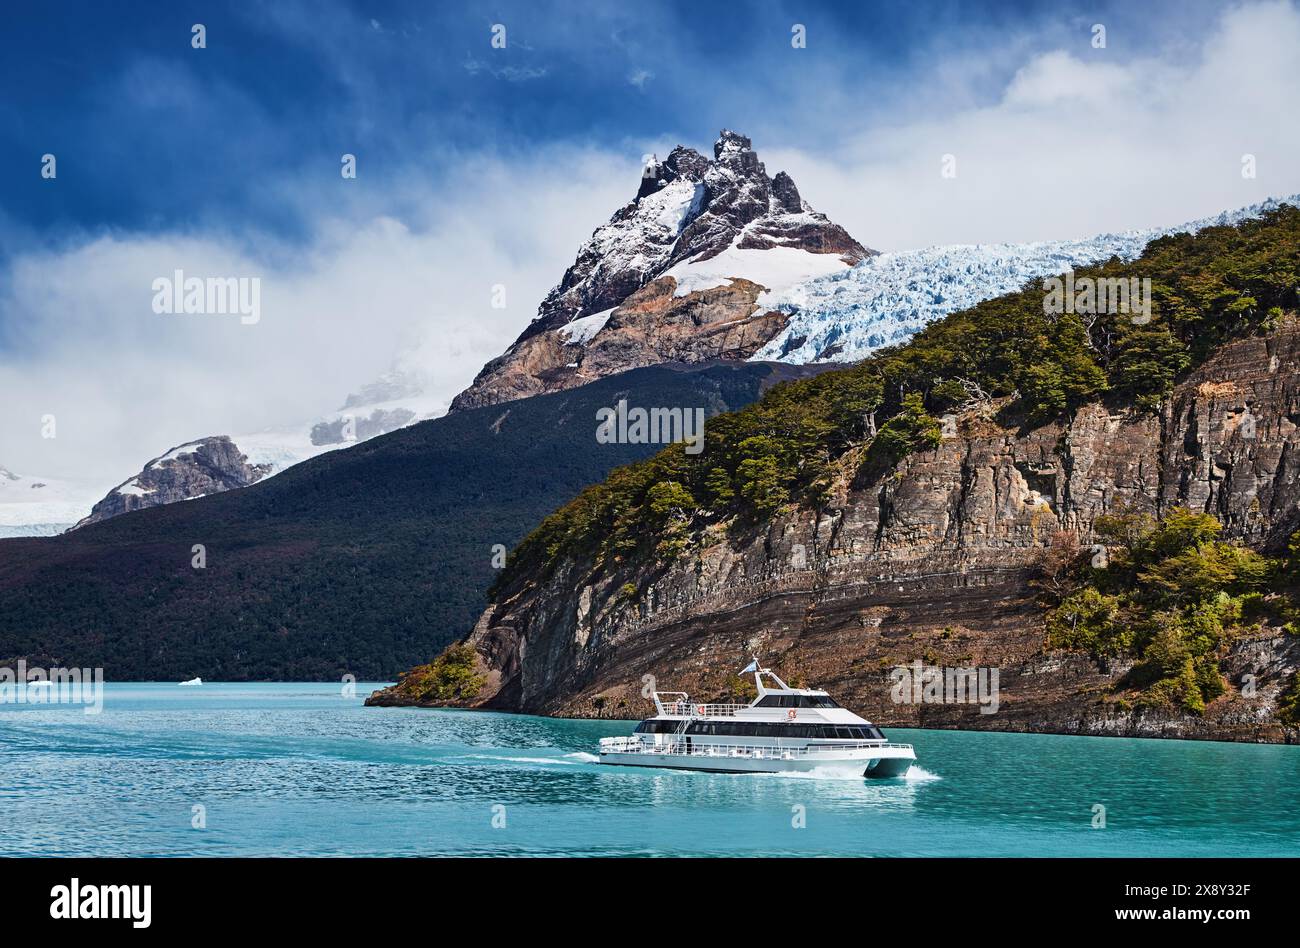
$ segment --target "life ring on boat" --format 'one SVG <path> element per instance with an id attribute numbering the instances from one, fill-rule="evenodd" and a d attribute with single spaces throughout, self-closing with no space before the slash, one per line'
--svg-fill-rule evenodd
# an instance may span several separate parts
<path id="1" fill-rule="evenodd" d="M 706 706 L 703 704 L 699 704 L 696 708 L 698 714 L 702 715 L 706 715 Z"/>
<path id="2" fill-rule="evenodd" d="M 797 717 L 797 710 L 794 708 L 790 708 L 787 712 L 787 716 L 788 720 L 795 720 Z"/>

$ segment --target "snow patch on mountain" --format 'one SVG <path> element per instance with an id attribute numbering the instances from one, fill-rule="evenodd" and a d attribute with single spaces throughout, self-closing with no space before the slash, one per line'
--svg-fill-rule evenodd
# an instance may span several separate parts
<path id="1" fill-rule="evenodd" d="M 266 429 L 232 436 L 232 440 L 247 457 L 251 466 L 269 465 L 268 478 L 298 463 L 331 451 L 352 446 L 380 434 L 445 414 L 448 406 L 448 400 L 424 394 L 395 397 L 389 400 L 359 404 L 351 397 L 342 409 L 322 415 L 312 423 L 298 426 Z M 333 441 L 332 432 L 338 432 L 338 439 Z M 321 440 L 327 436 L 332 440 Z M 374 425 L 367 424 L 373 419 Z"/>
<path id="2" fill-rule="evenodd" d="M 627 272 L 647 275 L 657 271 L 667 260 L 673 249 L 676 238 L 697 200 L 698 185 L 691 180 L 679 179 L 668 184 L 661 190 L 642 198 L 635 211 L 596 230 L 583 251 L 601 260 L 586 279 L 589 284 L 597 283 L 609 274 Z"/>
<path id="3" fill-rule="evenodd" d="M 583 345 L 590 341 L 606 324 L 615 309 L 611 308 L 606 310 L 573 320 L 554 331 L 564 340 L 566 345 Z"/>
<path id="4" fill-rule="evenodd" d="M 881 348 L 902 343 L 930 323 L 949 314 L 1020 289 L 1035 280 L 1115 257 L 1128 261 L 1138 257 L 1151 240 L 1170 234 L 1198 231 L 1209 226 L 1234 224 L 1285 203 L 1300 204 L 1300 194 L 1279 201 L 1275 199 L 1177 226 L 1097 236 L 1089 239 L 1010 244 L 944 246 L 875 255 L 842 272 L 826 275 L 788 288 L 777 296 L 775 307 L 791 315 L 787 327 L 750 358 L 804 364 L 814 362 L 854 362 Z"/>
<path id="5" fill-rule="evenodd" d="M 837 255 L 812 253 L 798 248 L 778 247 L 767 249 L 739 249 L 733 245 L 715 256 L 704 260 L 693 260 L 675 265 L 664 274 L 677 281 L 673 296 L 682 297 L 694 292 L 730 284 L 734 278 L 743 278 L 767 288 L 756 300 L 760 309 L 778 309 L 801 302 L 800 288 L 812 280 L 848 270 L 850 266 Z"/>
<path id="6" fill-rule="evenodd" d="M 202 442 L 194 441 L 177 447 L 173 449 L 166 454 L 152 461 L 148 466 L 151 469 L 157 469 L 169 462 L 194 453 L 197 447 Z"/>
<path id="7" fill-rule="evenodd" d="M 50 536 L 61 532 L 83 517 L 91 508 L 102 492 L 102 484 L 18 474 L 0 467 L 0 538 L 24 536 Z"/>

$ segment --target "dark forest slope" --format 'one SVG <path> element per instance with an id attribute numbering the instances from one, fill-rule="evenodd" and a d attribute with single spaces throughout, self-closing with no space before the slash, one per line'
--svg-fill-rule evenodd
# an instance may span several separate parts
<path id="1" fill-rule="evenodd" d="M 512 547 L 547 514 L 617 465 L 647 456 L 660 446 L 596 443 L 596 409 L 626 397 L 633 406 L 704 406 L 710 415 L 749 404 L 772 380 L 800 375 L 802 370 L 760 363 L 679 369 L 645 368 L 576 389 L 428 421 L 307 462 L 252 487 L 118 517 L 56 538 L 0 540 L 0 662 L 25 657 L 48 664 L 104 667 L 109 679 L 332 679 L 349 672 L 363 679 L 389 678 L 468 632 L 483 606 L 483 593 L 493 577 L 492 545 Z M 206 547 L 206 569 L 191 567 L 194 544 Z"/>

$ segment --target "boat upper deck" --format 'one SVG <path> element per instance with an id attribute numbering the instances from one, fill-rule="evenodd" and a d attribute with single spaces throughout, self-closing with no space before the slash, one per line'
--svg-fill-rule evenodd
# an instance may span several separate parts
<path id="1" fill-rule="evenodd" d="M 750 703 L 728 702 L 695 702 L 684 692 L 653 692 L 657 714 L 653 720 L 673 722 L 705 720 L 784 724 L 796 721 L 837 725 L 871 725 L 868 721 L 841 707 L 824 690 L 792 688 L 768 670 L 762 668 L 755 673 L 756 696 Z M 775 682 L 776 687 L 766 686 L 764 676 Z"/>

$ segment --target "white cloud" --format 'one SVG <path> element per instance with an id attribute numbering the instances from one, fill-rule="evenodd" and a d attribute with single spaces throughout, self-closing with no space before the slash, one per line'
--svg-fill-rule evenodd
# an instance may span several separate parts
<path id="1" fill-rule="evenodd" d="M 952 109 L 940 98 L 922 115 L 913 107 L 872 128 L 848 135 L 843 147 L 831 153 L 757 147 L 770 172 L 785 168 L 793 175 L 805 197 L 870 247 L 887 250 L 950 244 L 1082 237 L 1101 232 L 1172 224 L 1300 191 L 1300 124 L 1290 120 L 1300 96 L 1300 14 L 1292 3 L 1270 3 L 1229 9 L 1196 48 L 1179 47 L 1161 55 L 1125 61 L 1109 50 L 1093 50 L 1082 32 L 1077 49 L 1047 51 L 1028 57 L 994 104 Z M 1256 155 L 1258 178 L 1242 179 L 1242 154 Z M 941 158 L 948 153 L 956 157 L 957 178 L 941 178 Z"/>
<path id="2" fill-rule="evenodd" d="M 548 75 L 548 68 L 544 66 L 514 66 L 494 67 L 483 61 L 467 54 L 463 64 L 465 71 L 471 75 L 477 75 L 485 73 L 495 78 L 511 82 L 525 82 L 543 78 Z"/>
<path id="3" fill-rule="evenodd" d="M 1003 100 L 1005 105 L 1031 108 L 1048 107 L 1068 107 L 1078 102 L 1105 106 L 1133 90 L 1138 78 L 1133 71 L 1108 62 L 1085 62 L 1071 53 L 1058 50 L 1038 57 L 1017 72 L 1007 89 Z"/>
<path id="4" fill-rule="evenodd" d="M 558 149 L 510 162 L 466 155 L 462 173 L 436 189 L 412 179 L 402 185 L 407 223 L 380 215 L 356 223 L 329 216 L 320 194 L 312 246 L 298 250 L 262 237 L 249 241 L 185 235 L 107 235 L 61 251 L 23 254 L 0 276 L 2 319 L 15 338 L 0 358 L 0 389 L 5 395 L 0 463 L 16 471 L 49 477 L 94 475 L 108 488 L 169 447 L 200 436 L 302 423 L 340 406 L 346 396 L 394 366 L 423 374 L 431 393 L 448 401 L 533 318 L 537 304 L 572 260 L 577 246 L 631 194 L 639 173 L 638 152 L 621 155 Z M 261 321 L 242 326 L 237 315 L 157 315 L 151 310 L 152 280 L 180 268 L 187 276 L 260 277 Z M 51 413 L 58 419 L 57 438 L 40 438 L 40 418 Z M 506 309 L 491 307 L 493 285 L 506 286 Z"/>

